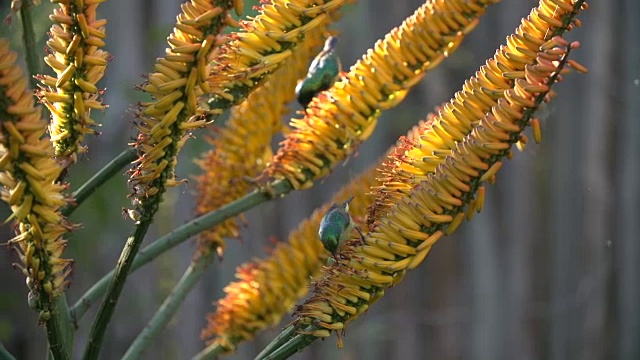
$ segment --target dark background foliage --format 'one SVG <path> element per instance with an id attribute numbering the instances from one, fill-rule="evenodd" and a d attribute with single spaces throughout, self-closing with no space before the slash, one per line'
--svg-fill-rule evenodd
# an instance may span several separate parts
<path id="1" fill-rule="evenodd" d="M 441 240 L 421 267 L 411 273 L 365 314 L 347 328 L 344 350 L 337 350 L 333 339 L 316 343 L 296 358 L 441 359 L 640 359 L 640 282 L 637 277 L 640 272 L 640 189 L 640 48 L 638 44 L 640 5 L 636 0 L 591 1 L 591 9 L 580 16 L 585 26 L 566 36 L 583 44 L 572 56 L 590 69 L 588 75 L 570 74 L 556 89 L 559 96 L 539 113 L 543 127 L 543 144 L 531 146 L 503 166 L 496 185 L 488 188 L 485 210 L 470 223 L 465 223 L 455 235 Z M 490 8 L 475 31 L 464 42 L 460 49 L 415 88 L 401 106 L 385 113 L 371 139 L 360 147 L 358 154 L 311 190 L 297 193 L 251 210 L 241 241 L 230 241 L 223 263 L 215 263 L 199 286 L 192 292 L 175 320 L 147 352 L 146 359 L 189 358 L 203 347 L 198 335 L 213 301 L 222 296 L 222 287 L 232 279 L 236 265 L 263 254 L 271 236 L 284 240 L 288 232 L 347 181 L 378 158 L 386 148 L 437 105 L 449 99 L 497 47 L 537 2 L 530 0 L 507 0 Z M 128 110 L 142 95 L 132 90 L 166 46 L 164 41 L 179 10 L 179 0 L 110 0 L 100 7 L 100 14 L 109 20 L 107 48 L 114 56 L 103 81 L 110 110 L 99 116 L 104 124 L 101 137 L 90 139 L 90 152 L 72 171 L 70 180 L 74 189 L 124 147 L 134 133 Z M 132 222 L 122 219 L 120 209 L 127 205 L 125 176 L 114 178 L 71 217 L 84 226 L 72 235 L 67 256 L 77 260 L 68 297 L 72 303 L 90 284 L 114 266 Z M 155 311 L 189 263 L 195 247 L 192 240 L 132 275 L 108 332 L 102 359 L 119 358 Z M 28 309 L 23 275 L 10 267 L 16 256 L 0 248 L 0 341 L 20 359 L 43 359 L 45 337 L 34 313 Z M 345 8 L 343 19 L 336 26 L 342 33 L 338 49 L 344 64 L 348 67 L 390 29 L 398 24 L 422 2 L 414 0 L 400 2 L 364 0 Z M 192 184 L 169 191 L 146 242 L 189 220 L 194 206 Z M 202 132 L 181 153 L 178 175 L 188 177 L 197 170 L 191 160 L 207 147 Z M 232 359 L 250 358 L 277 333 L 278 328 L 263 333 L 256 341 L 242 345 Z M 80 355 L 95 308 L 81 321 L 74 358 Z M 42 36 L 50 25 L 47 15 L 51 4 L 40 7 L 36 32 Z M 0 26 L 0 33 L 19 44 L 19 20 L 12 27 Z M 3 239 L 9 239 L 9 226 L 0 228 Z M 7 14 L 8 0 L 0 4 L 1 15 Z M 8 213 L 6 206 L 0 206 L 3 219 Z"/>

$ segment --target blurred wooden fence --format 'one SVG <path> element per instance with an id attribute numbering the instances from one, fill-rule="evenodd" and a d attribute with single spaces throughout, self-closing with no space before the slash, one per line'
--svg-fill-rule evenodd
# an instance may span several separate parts
<path id="1" fill-rule="evenodd" d="M 591 9 L 580 16 L 584 26 L 568 36 L 584 45 L 573 56 L 591 70 L 587 75 L 569 74 L 557 89 L 558 97 L 542 112 L 543 142 L 519 153 L 503 167 L 496 185 L 488 188 L 485 210 L 452 237 L 441 240 L 424 263 L 346 330 L 345 348 L 337 351 L 333 339 L 316 343 L 296 359 L 609 359 L 640 360 L 640 125 L 640 3 L 636 0 L 590 1 Z M 221 288 L 232 278 L 235 267 L 253 256 L 263 256 L 269 235 L 285 240 L 287 232 L 344 183 L 375 160 L 399 136 L 441 102 L 446 101 L 489 56 L 537 2 L 530 0 L 505 0 L 491 9 L 460 49 L 422 82 L 399 107 L 384 114 L 372 139 L 361 147 L 358 155 L 312 190 L 295 194 L 252 210 L 242 241 L 231 243 L 223 263 L 214 265 L 206 279 L 193 291 L 176 320 L 147 354 L 146 359 L 189 358 L 203 346 L 198 336 L 211 302 L 221 296 Z M 176 0 L 108 0 L 100 9 L 108 21 L 108 49 L 115 57 L 106 73 L 106 102 L 112 106 L 105 114 L 103 133 L 91 146 L 91 154 L 71 175 L 76 186 L 130 141 L 121 134 L 133 134 L 126 109 L 141 96 L 132 90 L 165 46 L 163 40 L 173 24 L 180 3 Z M 77 262 L 69 299 L 76 299 L 93 281 L 113 267 L 131 225 L 120 218 L 120 207 L 127 206 L 124 177 L 113 180 L 74 216 L 85 224 L 72 238 L 69 253 Z M 132 276 L 111 326 L 102 359 L 119 358 L 165 297 L 190 260 L 193 250 L 192 241 Z M 14 257 L 2 249 L 0 257 L 0 340 L 21 359 L 43 359 L 43 334 L 34 315 L 27 307 L 23 276 L 9 267 Z M 347 8 L 338 27 L 342 32 L 339 49 L 344 64 L 353 64 L 371 45 L 417 7 L 421 1 L 390 2 L 363 0 Z M 150 239 L 187 221 L 193 205 L 191 188 L 178 188 L 170 193 Z M 230 359 L 249 359 L 276 334 L 277 328 L 244 345 Z M 186 177 L 195 167 L 187 160 L 206 148 L 201 135 L 182 155 L 179 174 Z M 93 313 L 81 321 L 75 356 L 79 357 Z M 2 239 L 7 239 L 9 229 L 4 226 Z M 9 2 L 0 3 L 4 15 Z M 41 31 L 50 25 L 44 17 Z"/>

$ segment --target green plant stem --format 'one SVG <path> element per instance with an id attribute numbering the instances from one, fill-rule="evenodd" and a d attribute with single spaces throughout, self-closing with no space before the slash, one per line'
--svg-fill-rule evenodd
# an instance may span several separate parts
<path id="1" fill-rule="evenodd" d="M 72 320 L 70 314 L 70 312 L 66 297 L 66 294 L 63 294 L 56 299 L 55 306 L 61 328 L 63 340 L 63 344 L 65 345 L 65 351 L 67 354 L 71 354 L 73 348 L 74 332 L 74 328 Z"/>
<path id="2" fill-rule="evenodd" d="M 61 311 L 54 308 L 49 319 L 45 323 L 45 328 L 49 345 L 49 349 L 52 355 L 54 360 L 66 360 L 70 359 L 68 351 L 68 346 L 65 344 L 63 332 L 60 322 L 60 318 L 59 313 Z"/>
<path id="3" fill-rule="evenodd" d="M 225 352 L 224 347 L 218 343 L 212 343 L 200 352 L 194 356 L 191 360 L 210 360 L 217 359 L 218 356 Z"/>
<path id="4" fill-rule="evenodd" d="M 68 216 L 79 207 L 81 203 L 85 200 L 102 185 L 121 170 L 125 166 L 135 160 L 137 156 L 135 148 L 129 147 L 114 158 L 78 189 L 72 194 L 74 200 L 73 204 L 69 204 L 61 210 L 62 215 Z"/>
<path id="5" fill-rule="evenodd" d="M 110 321 L 132 265 L 134 259 L 153 219 L 153 215 L 149 214 L 144 220 L 139 222 L 133 234 L 129 236 L 116 266 L 112 280 L 107 289 L 105 298 L 102 303 L 90 330 L 89 339 L 83 357 L 84 360 L 91 360 L 97 358 L 106 332 L 106 329 Z"/>
<path id="6" fill-rule="evenodd" d="M 16 360 L 16 358 L 4 347 L 2 343 L 0 343 L 0 359 L 3 360 Z"/>
<path id="7" fill-rule="evenodd" d="M 29 79 L 31 88 L 36 90 L 37 86 L 37 82 L 34 76 L 39 73 L 39 58 L 36 52 L 37 51 L 36 44 L 35 35 L 33 27 L 33 20 L 31 14 L 31 10 L 28 1 L 24 1 L 20 10 L 20 13 L 22 28 L 23 41 L 25 49 L 25 54 L 27 66 L 30 75 Z"/>
<path id="8" fill-rule="evenodd" d="M 211 251 L 194 260 L 158 310 L 143 330 L 137 337 L 126 352 L 122 359 L 127 360 L 139 359 L 150 343 L 167 325 L 173 317 L 186 297 L 204 273 L 213 260 L 215 252 Z"/>
<path id="9" fill-rule="evenodd" d="M 291 325 L 281 331 L 279 335 L 275 338 L 257 355 L 255 359 L 259 359 L 263 358 L 275 350 L 279 348 L 291 338 L 297 329 L 297 326 Z"/>
<path id="10" fill-rule="evenodd" d="M 192 220 L 160 238 L 140 251 L 140 252 L 133 262 L 131 270 L 133 271 L 148 263 L 166 251 L 183 242 L 192 236 L 212 227 L 228 219 L 271 199 L 274 196 L 281 196 L 291 191 L 293 186 L 287 181 L 277 181 L 272 184 L 270 192 L 266 192 L 263 190 L 257 190 L 213 212 L 208 213 Z M 103 295 L 108 284 L 115 271 L 111 271 L 91 287 L 71 308 L 71 316 L 76 321 L 80 319 L 97 299 Z"/>
<path id="11" fill-rule="evenodd" d="M 286 359 L 298 352 L 310 344 L 318 338 L 312 335 L 304 334 L 297 334 L 291 339 L 271 353 L 263 357 L 257 358 L 255 360 L 281 360 Z"/>

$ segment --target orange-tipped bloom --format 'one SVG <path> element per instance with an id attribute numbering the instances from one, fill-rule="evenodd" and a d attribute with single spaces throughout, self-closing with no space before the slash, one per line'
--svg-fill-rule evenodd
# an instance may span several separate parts
<path id="1" fill-rule="evenodd" d="M 294 49 L 305 37 L 315 29 L 324 28 L 332 21 L 335 14 L 348 0 L 272 0 L 262 5 L 257 16 L 250 20 L 241 22 L 242 31 L 230 35 L 231 41 L 223 46 L 213 63 L 218 65 L 213 67 L 210 79 L 210 88 L 213 95 L 209 102 L 209 114 L 213 116 L 220 114 L 227 108 L 246 99 L 249 93 L 253 90 L 287 59 L 293 54 Z"/>
<path id="2" fill-rule="evenodd" d="M 501 91 L 505 101 L 498 101 L 480 120 L 467 135 L 457 138 L 455 134 L 442 133 L 434 141 L 454 142 L 450 150 L 441 162 L 421 180 L 377 217 L 366 237 L 364 246 L 353 246 L 351 255 L 323 272 L 324 276 L 316 283 L 313 295 L 298 310 L 298 322 L 302 327 L 302 332 L 318 337 L 328 337 L 330 333 L 341 329 L 383 295 L 386 289 L 400 281 L 408 270 L 414 269 L 422 262 L 435 242 L 443 236 L 454 232 L 465 217 L 465 212 L 482 206 L 480 199 L 471 207 L 474 196 L 482 197 L 478 192 L 481 184 L 492 179 L 502 166 L 501 160 L 507 155 L 542 102 L 547 99 L 551 86 L 560 79 L 560 73 L 567 63 L 566 54 L 578 44 L 569 44 L 557 36 L 538 47 L 539 51 L 525 54 L 521 59 L 525 64 L 523 77 L 516 80 L 512 87 Z M 580 5 L 568 0 L 560 6 L 554 5 L 561 0 L 542 0 L 539 9 L 551 8 L 564 14 L 560 22 L 568 22 L 577 12 Z M 418 141 L 412 149 L 406 142 L 395 152 L 406 157 L 398 162 L 402 164 L 421 161 L 423 154 L 418 151 Z M 537 20 L 532 19 L 533 25 L 543 33 L 548 20 L 538 14 Z M 422 126 L 420 139 L 428 142 L 433 126 Z"/>
<path id="3" fill-rule="evenodd" d="M 252 184 L 245 179 L 255 177 L 262 171 L 272 156 L 271 143 L 273 137 L 284 128 L 280 118 L 288 111 L 286 104 L 294 99 L 296 82 L 306 74 L 308 62 L 317 52 L 326 29 L 323 25 L 306 34 L 303 42 L 294 49 L 292 56 L 285 60 L 282 66 L 275 71 L 263 85 L 255 90 L 245 102 L 233 108 L 224 128 L 220 129 L 212 143 L 214 149 L 208 152 L 197 162 L 204 173 L 196 178 L 198 191 L 197 204 L 198 215 L 212 211 L 246 194 Z M 225 238 L 239 236 L 237 219 L 232 218 L 200 234 L 200 246 L 212 247 L 223 247 Z"/>
<path id="4" fill-rule="evenodd" d="M 67 242 L 61 236 L 72 228 L 58 210 L 67 203 L 61 192 L 66 188 L 61 184 L 56 182 L 62 169 L 53 158 L 53 149 L 49 140 L 43 137 L 47 129 L 47 122 L 41 116 L 41 108 L 34 106 L 35 99 L 32 92 L 28 89 L 28 81 L 23 72 L 16 64 L 17 54 L 9 50 L 6 39 L 0 39 L 0 96 L 4 105 L 0 110 L 0 198 L 11 207 L 17 235 L 9 242 L 14 244 L 22 264 L 18 265 L 27 278 L 27 285 L 30 290 L 28 300 L 31 307 L 41 312 L 41 320 L 46 320 L 54 298 L 62 293 L 67 283 L 66 277 L 70 271 L 71 260 L 63 259 L 62 254 Z"/>
<path id="5" fill-rule="evenodd" d="M 286 313 L 291 310 L 296 301 L 307 293 L 309 280 L 318 274 L 329 255 L 318 238 L 318 229 L 322 218 L 333 202 L 340 203 L 354 195 L 349 207 L 355 222 L 362 225 L 366 211 L 371 199 L 366 194 L 375 181 L 376 168 L 372 167 L 342 189 L 331 202 L 316 210 L 310 218 L 303 222 L 290 234 L 288 242 L 277 245 L 269 258 L 245 264 L 238 268 L 236 276 L 239 280 L 225 287 L 226 296 L 217 302 L 215 313 L 208 316 L 208 326 L 202 332 L 203 339 L 211 339 L 229 351 L 233 350 L 238 343 L 251 338 L 258 332 L 270 326 L 276 325 Z"/>
<path id="6" fill-rule="evenodd" d="M 398 27 L 392 30 L 357 62 L 346 75 L 331 88 L 312 101 L 303 119 L 292 119 L 292 125 L 295 129 L 282 143 L 278 152 L 264 174 L 264 178 L 286 178 L 297 189 L 312 187 L 314 180 L 328 174 L 333 166 L 353 152 L 358 145 L 372 134 L 381 111 L 397 105 L 411 88 L 427 73 L 458 47 L 465 35 L 475 27 L 478 17 L 484 13 L 486 7 L 499 0 L 458 1 L 430 0 L 420 7 Z"/>
<path id="7" fill-rule="evenodd" d="M 54 144 L 55 155 L 59 157 L 67 157 L 75 162 L 75 154 L 85 152 L 82 144 L 85 134 L 98 134 L 94 127 L 98 126 L 91 117 L 91 110 L 104 110 L 106 106 L 101 101 L 101 92 L 96 84 L 104 76 L 109 54 L 101 49 L 104 45 L 106 19 L 97 19 L 96 12 L 99 4 L 105 1 L 75 0 L 61 0 L 55 1 L 59 6 L 49 18 L 55 23 L 50 30 L 50 39 L 46 42 L 51 52 L 44 60 L 56 72 L 56 77 L 44 76 L 39 77 L 45 88 L 39 95 L 51 113 L 52 119 L 50 127 L 51 140 Z"/>
<path id="8" fill-rule="evenodd" d="M 385 163 L 381 170 L 385 184 L 377 189 L 378 194 L 376 203 L 372 208 L 367 221 L 369 225 L 402 197 L 407 195 L 413 187 L 426 178 L 428 174 L 433 173 L 438 165 L 442 163 L 459 141 L 469 134 L 472 130 L 491 108 L 496 105 L 504 105 L 506 101 L 506 90 L 511 88 L 519 81 L 525 78 L 525 69 L 532 64 L 539 47 L 553 38 L 556 34 L 565 30 L 567 26 L 562 21 L 573 8 L 570 1 L 565 1 L 564 7 L 557 7 L 553 1 L 544 1 L 540 7 L 534 8 L 528 17 L 524 19 L 514 33 L 507 38 L 507 43 L 499 48 L 493 58 L 489 59 L 471 78 L 466 81 L 462 89 L 456 93 L 448 103 L 444 104 L 427 124 L 428 128 L 423 129 L 425 135 L 400 147 L 390 161 Z"/>
<path id="9" fill-rule="evenodd" d="M 153 101 L 141 103 L 138 115 L 140 120 L 136 125 L 139 131 L 136 146 L 140 154 L 135 166 L 129 173 L 133 191 L 135 210 L 131 212 L 145 216 L 152 215 L 147 211 L 140 211 L 140 204 L 149 204 L 153 209 L 157 204 L 158 196 L 163 194 L 166 188 L 181 183 L 175 180 L 174 172 L 177 154 L 188 137 L 191 130 L 205 126 L 209 122 L 197 116 L 203 113 L 197 103 L 197 97 L 210 91 L 207 81 L 209 71 L 208 58 L 216 50 L 220 40 L 219 34 L 229 21 L 229 11 L 233 5 L 232 1 L 212 0 L 192 0 L 182 4 L 182 13 L 178 15 L 176 25 L 173 32 L 168 38 L 169 47 L 164 57 L 158 59 L 154 67 L 155 71 L 148 76 L 148 82 L 141 88 L 153 96 Z"/>

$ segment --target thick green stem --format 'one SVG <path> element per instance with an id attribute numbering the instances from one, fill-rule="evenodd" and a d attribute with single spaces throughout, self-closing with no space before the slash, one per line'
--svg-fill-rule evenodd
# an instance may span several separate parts
<path id="1" fill-rule="evenodd" d="M 260 359 L 270 354 L 279 348 L 291 338 L 294 334 L 298 327 L 291 325 L 286 328 L 282 330 L 280 334 L 269 343 L 256 357 L 256 359 Z"/>
<path id="2" fill-rule="evenodd" d="M 167 325 L 173 317 L 186 297 L 211 263 L 215 253 L 212 251 L 198 257 L 189 267 L 153 317 L 131 345 L 123 357 L 122 360 L 130 360 L 139 359 L 150 343 Z"/>
<path id="3" fill-rule="evenodd" d="M 63 294 L 56 299 L 55 306 L 62 332 L 63 342 L 65 346 L 65 350 L 68 355 L 72 353 L 74 338 L 74 328 L 69 308 L 66 297 L 66 294 Z"/>
<path id="4" fill-rule="evenodd" d="M 194 356 L 191 360 L 212 360 L 217 359 L 218 356 L 225 352 L 225 349 L 218 343 L 212 343 L 212 344 L 208 346 L 199 353 Z"/>
<path id="5" fill-rule="evenodd" d="M 256 360 L 281 360 L 286 359 L 303 349 L 317 339 L 317 337 L 311 335 L 305 334 L 296 334 L 293 338 L 277 349 L 271 353 L 266 355 L 262 357 L 256 358 Z"/>
<path id="6" fill-rule="evenodd" d="M 60 319 L 59 312 L 61 311 L 54 308 L 49 319 L 45 321 L 45 326 L 49 348 L 54 360 L 69 360 L 70 358 L 68 350 L 69 349 L 64 340 L 64 332 L 60 323 Z"/>
<path id="7" fill-rule="evenodd" d="M 213 212 L 201 216 L 185 224 L 155 241 L 151 244 L 140 251 L 133 263 L 131 270 L 133 271 L 155 259 L 166 251 L 183 242 L 191 237 L 224 221 L 230 218 L 248 210 L 270 199 L 275 196 L 281 196 L 291 191 L 293 186 L 287 181 L 277 181 L 272 184 L 270 192 L 261 191 L 257 190 Z M 81 318 L 95 301 L 103 295 L 106 287 L 114 273 L 114 270 L 106 275 L 90 288 L 74 305 L 71 309 L 71 315 L 76 321 Z"/>
<path id="8" fill-rule="evenodd" d="M 0 343 L 0 359 L 5 360 L 16 360 L 16 358 L 4 347 L 2 343 Z"/>
<path id="9" fill-rule="evenodd" d="M 153 216 L 151 214 L 142 221 L 138 223 L 134 232 L 127 240 L 117 264 L 114 273 L 113 278 L 108 287 L 106 296 L 97 314 L 90 331 L 89 338 L 83 357 L 84 360 L 97 359 L 106 331 L 106 329 L 110 321 L 132 265 L 134 259 L 152 221 Z"/>
<path id="10" fill-rule="evenodd" d="M 101 169 L 75 192 L 72 195 L 74 202 L 68 205 L 61 210 L 61 212 L 64 216 L 68 216 L 79 207 L 81 203 L 85 200 L 102 185 L 120 171 L 125 166 L 135 160 L 137 156 L 135 148 L 129 147 L 118 155 Z"/>
<path id="11" fill-rule="evenodd" d="M 33 28 L 33 20 L 31 14 L 31 9 L 28 1 L 24 1 L 20 11 L 20 15 L 21 19 L 23 40 L 25 51 L 26 62 L 30 76 L 30 85 L 32 89 L 37 89 L 37 82 L 34 77 L 39 73 L 39 58 L 37 51 L 35 35 Z"/>

